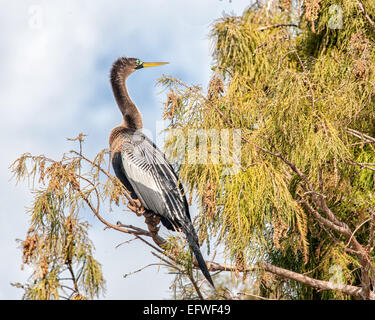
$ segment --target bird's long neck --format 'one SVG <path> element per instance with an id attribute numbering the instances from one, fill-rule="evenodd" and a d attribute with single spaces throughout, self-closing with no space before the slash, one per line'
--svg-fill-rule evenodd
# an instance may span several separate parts
<path id="1" fill-rule="evenodd" d="M 136 106 L 129 96 L 126 86 L 126 80 L 130 73 L 127 73 L 125 69 L 120 65 L 114 65 L 111 72 L 111 82 L 112 88 L 115 98 L 120 110 L 123 115 L 123 121 L 122 125 L 128 128 L 138 130 L 143 127 L 142 118 L 141 114 Z"/>

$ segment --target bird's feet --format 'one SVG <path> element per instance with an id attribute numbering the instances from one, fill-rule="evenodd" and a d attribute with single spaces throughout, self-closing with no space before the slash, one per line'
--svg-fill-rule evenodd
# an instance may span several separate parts
<path id="1" fill-rule="evenodd" d="M 148 211 L 144 214 L 146 223 L 150 232 L 157 234 L 157 233 L 159 230 L 158 224 L 160 223 L 160 217 Z"/>
<path id="2" fill-rule="evenodd" d="M 127 207 L 131 210 L 136 213 L 137 216 L 141 216 L 145 213 L 145 209 L 143 205 L 141 203 L 139 199 L 133 199 L 128 202 Z"/>

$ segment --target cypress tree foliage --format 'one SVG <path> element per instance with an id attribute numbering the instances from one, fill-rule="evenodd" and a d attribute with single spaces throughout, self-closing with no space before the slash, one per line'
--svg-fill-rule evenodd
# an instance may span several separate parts
<path id="1" fill-rule="evenodd" d="M 27 284 L 11 283 L 15 286 L 24 289 L 23 299 L 32 300 L 56 300 L 61 299 L 84 300 L 99 297 L 105 288 L 105 281 L 102 274 L 101 265 L 93 256 L 94 246 L 88 235 L 89 225 L 79 215 L 81 208 L 95 190 L 99 172 L 92 170 L 86 174 L 90 179 L 89 181 L 81 171 L 82 165 L 79 151 L 68 156 L 64 154 L 61 160 L 57 161 L 43 156 L 33 156 L 29 154 L 24 154 L 11 165 L 11 169 L 17 180 L 27 179 L 34 194 L 34 200 L 28 211 L 30 218 L 30 226 L 25 241 L 20 241 L 23 254 L 23 268 L 25 264 L 32 268 L 33 272 Z M 82 134 L 73 141 L 79 141 L 81 151 L 84 134 Z M 100 162 L 105 153 L 101 153 L 95 160 Z"/>
<path id="2" fill-rule="evenodd" d="M 208 134 L 208 165 L 188 161 L 180 165 L 180 175 L 187 184 L 190 192 L 195 191 L 201 204 L 199 219 L 201 240 L 209 243 L 216 234 L 218 243 L 224 246 L 226 256 L 240 272 L 256 261 L 266 273 L 258 273 L 255 290 L 258 295 L 271 298 L 321 299 L 359 297 L 365 299 L 374 298 L 375 283 L 373 242 L 374 220 L 374 114 L 375 77 L 374 70 L 375 4 L 371 1 L 352 1 L 308 0 L 302 1 L 269 1 L 264 5 L 258 1 L 239 17 L 227 16 L 213 23 L 211 34 L 213 45 L 213 73 L 207 93 L 197 86 L 189 86 L 172 77 L 165 77 L 159 81 L 170 90 L 164 115 L 172 121 L 170 127 L 187 136 L 192 128 L 240 130 L 241 154 L 238 173 L 226 174 L 225 157 L 219 164 L 212 161 L 217 150 L 211 147 L 214 143 Z M 180 147 L 177 135 L 171 135 L 167 145 L 170 154 L 175 156 Z M 339 289 L 339 285 L 357 286 L 358 290 Z M 273 270 L 268 263 L 286 270 Z M 318 284 L 314 279 L 328 282 Z"/>
<path id="3" fill-rule="evenodd" d="M 15 284 L 24 288 L 26 299 L 92 298 L 100 294 L 105 286 L 100 264 L 93 258 L 93 246 L 87 236 L 87 224 L 79 218 L 79 210 L 86 207 L 108 228 L 133 236 L 150 247 L 161 265 L 177 275 L 172 285 L 175 298 L 258 299 L 375 299 L 374 245 L 375 121 L 375 50 L 375 3 L 370 0 L 275 0 L 271 1 L 257 1 L 240 16 L 225 16 L 213 23 L 210 35 L 213 41 L 212 78 L 206 91 L 195 85 L 188 85 L 171 76 L 164 76 L 158 82 L 169 90 L 163 116 L 169 120 L 165 150 L 170 159 L 175 163 L 191 201 L 195 197 L 200 209 L 195 221 L 201 243 L 207 245 L 209 256 L 207 263 L 217 287 L 216 291 L 205 285 L 183 238 L 176 235 L 161 235 L 158 228 L 159 219 L 147 215 L 137 203 L 132 203 L 126 190 L 108 171 L 104 149 L 93 161 L 82 154 L 83 135 L 77 137 L 80 149 L 65 155 L 58 161 L 41 156 L 23 155 L 11 167 L 17 178 L 31 178 L 43 185 L 36 193 L 31 210 L 31 227 L 23 244 L 24 263 L 34 267 L 34 275 L 28 284 Z M 127 205 L 134 213 L 145 218 L 147 229 L 108 221 L 101 215 L 108 207 L 103 205 Z M 230 281 L 242 286 L 241 292 L 230 292 Z M 224 262 L 219 260 L 220 252 L 224 253 Z M 231 277 L 221 275 L 230 272 Z"/>

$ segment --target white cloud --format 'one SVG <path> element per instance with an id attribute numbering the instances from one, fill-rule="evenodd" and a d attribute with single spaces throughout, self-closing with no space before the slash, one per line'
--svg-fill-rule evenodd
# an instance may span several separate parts
<path id="1" fill-rule="evenodd" d="M 122 120 L 112 97 L 108 77 L 110 65 L 115 58 L 122 55 L 134 56 L 145 60 L 166 60 L 172 63 L 163 69 L 143 70 L 129 78 L 129 90 L 134 100 L 148 117 L 144 121 L 147 128 L 155 130 L 155 120 L 161 118 L 161 97 L 155 95 L 160 90 L 154 88 L 155 80 L 163 73 L 176 75 L 189 82 L 206 85 L 210 72 L 208 25 L 221 15 L 222 9 L 240 14 L 249 2 L 244 0 L 231 2 L 218 0 L 202 1 L 145 0 L 131 1 L 25 1 L 4 2 L 0 15 L 0 31 L 2 46 L 0 54 L 0 127 L 2 154 L 0 161 L 0 199 L 2 206 L 0 218 L 0 238 L 2 261 L 0 268 L 0 299 L 15 299 L 21 297 L 21 290 L 12 287 L 8 284 L 13 281 L 25 281 L 28 275 L 26 271 L 20 272 L 21 254 L 14 239 L 25 237 L 28 217 L 24 212 L 32 197 L 23 182 L 14 187 L 14 181 L 9 182 L 9 164 L 24 152 L 58 157 L 72 147 L 64 138 L 77 136 L 79 132 L 89 133 L 85 145 L 88 154 L 92 155 L 106 147 L 109 131 Z M 144 245 L 136 242 L 127 247 L 113 248 L 125 238 L 119 233 L 103 230 L 101 225 L 92 217 L 87 217 L 93 226 L 90 233 L 97 248 L 96 255 L 103 265 L 108 289 L 106 297 L 116 299 L 166 298 L 170 296 L 168 289 L 171 279 L 163 270 L 149 269 L 125 279 L 121 278 L 124 274 L 145 265 L 154 259 Z M 131 216 L 131 223 L 141 225 L 143 221 Z M 121 219 L 128 222 L 128 216 L 122 214 Z"/>

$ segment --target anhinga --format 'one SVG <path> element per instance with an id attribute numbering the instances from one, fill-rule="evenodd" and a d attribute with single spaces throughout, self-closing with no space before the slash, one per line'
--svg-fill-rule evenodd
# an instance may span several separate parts
<path id="1" fill-rule="evenodd" d="M 142 117 L 138 109 L 129 96 L 126 86 L 126 80 L 129 75 L 138 69 L 166 64 L 162 62 L 143 62 L 139 59 L 122 57 L 115 61 L 111 70 L 111 83 L 114 95 L 123 117 L 122 123 L 113 129 L 110 135 L 109 141 L 111 153 L 112 164 L 116 175 L 130 193 L 133 199 L 138 199 L 145 209 L 160 217 L 162 224 L 170 230 L 183 230 L 203 274 L 212 286 L 214 285 L 200 250 L 197 235 L 191 221 L 188 204 L 184 193 L 184 189 L 170 163 L 166 160 L 165 156 L 155 145 L 151 140 L 141 133 L 142 125 Z"/>

